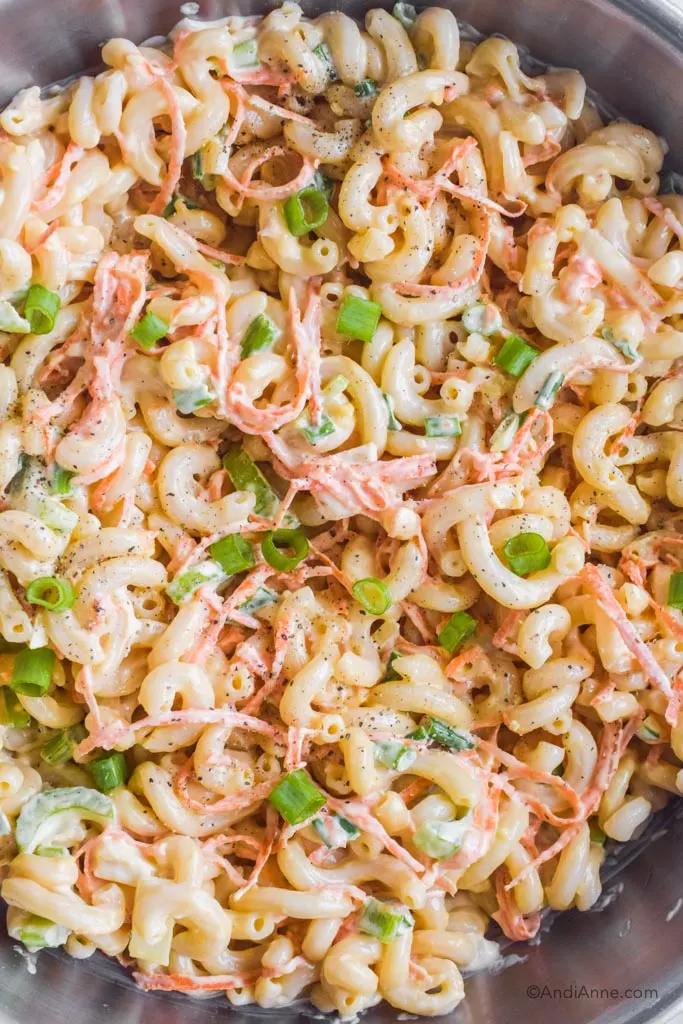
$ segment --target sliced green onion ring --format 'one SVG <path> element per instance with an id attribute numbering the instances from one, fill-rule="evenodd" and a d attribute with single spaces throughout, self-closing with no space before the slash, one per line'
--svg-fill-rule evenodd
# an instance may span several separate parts
<path id="1" fill-rule="evenodd" d="M 669 581 L 669 585 L 667 601 L 667 605 L 679 610 L 683 610 L 683 572 L 677 572 L 672 574 Z"/>
<path id="2" fill-rule="evenodd" d="M 520 377 L 531 364 L 540 354 L 540 350 L 526 342 L 526 340 L 511 332 L 494 358 L 494 363 L 502 369 L 515 377 Z"/>
<path id="3" fill-rule="evenodd" d="M 241 358 L 243 359 L 272 346 L 279 335 L 280 331 L 269 317 L 261 313 L 251 321 L 243 338 L 241 346 Z"/>
<path id="4" fill-rule="evenodd" d="M 399 2 L 394 5 L 392 11 L 392 15 L 402 26 L 409 33 L 414 26 L 417 19 L 417 12 L 415 7 L 409 3 Z"/>
<path id="5" fill-rule="evenodd" d="M 88 769 L 97 788 L 101 792 L 106 793 L 124 784 L 128 777 L 128 771 L 124 754 L 117 752 L 108 756 L 89 763 Z"/>
<path id="6" fill-rule="evenodd" d="M 549 375 L 536 396 L 534 404 L 537 408 L 546 411 L 552 406 L 554 400 L 564 381 L 564 374 L 560 371 L 556 370 Z"/>
<path id="7" fill-rule="evenodd" d="M 373 615 L 382 615 L 388 610 L 392 603 L 391 593 L 387 585 L 381 580 L 371 577 L 357 581 L 351 589 L 354 596 L 367 612 Z"/>
<path id="8" fill-rule="evenodd" d="M 185 414 L 192 414 L 197 410 L 211 403 L 217 397 L 209 389 L 205 383 L 197 387 L 177 390 L 173 390 L 173 399 L 176 406 L 180 413 Z"/>
<path id="9" fill-rule="evenodd" d="M 70 582 L 59 577 L 40 577 L 29 584 L 25 592 L 26 599 L 29 603 L 43 607 L 53 612 L 62 611 L 72 607 L 75 600 L 75 592 Z"/>
<path id="10" fill-rule="evenodd" d="M 312 184 L 285 200 L 283 209 L 289 232 L 296 237 L 301 237 L 325 224 L 329 211 L 329 203 L 325 194 Z"/>
<path id="11" fill-rule="evenodd" d="M 458 416 L 448 415 L 438 415 L 436 416 L 428 416 L 424 418 L 425 434 L 428 437 L 453 437 L 461 435 L 462 431 Z"/>
<path id="12" fill-rule="evenodd" d="M 361 932 L 375 937 L 383 944 L 389 944 L 402 934 L 414 927 L 414 919 L 406 907 L 396 902 L 383 902 L 373 897 L 369 897 L 366 902 L 363 911 L 358 920 L 358 927 Z"/>
<path id="13" fill-rule="evenodd" d="M 551 554 L 546 540 L 539 534 L 532 532 L 518 534 L 511 538 L 505 543 L 503 550 L 512 571 L 519 576 L 526 576 L 531 573 L 547 568 L 551 561 Z"/>
<path id="14" fill-rule="evenodd" d="M 292 570 L 307 556 L 309 549 L 308 540 L 302 530 L 290 529 L 282 529 L 266 533 L 261 542 L 261 548 L 264 559 L 270 566 L 280 572 L 288 572 Z M 289 556 L 281 548 L 290 548 L 293 553 Z"/>

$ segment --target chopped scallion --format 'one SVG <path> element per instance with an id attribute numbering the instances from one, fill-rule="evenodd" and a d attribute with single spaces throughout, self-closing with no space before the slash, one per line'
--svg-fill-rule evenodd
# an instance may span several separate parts
<path id="1" fill-rule="evenodd" d="M 205 383 L 197 387 L 173 391 L 173 400 L 180 413 L 186 414 L 190 414 L 203 407 L 211 403 L 216 397 L 209 389 Z"/>
<path id="2" fill-rule="evenodd" d="M 259 64 L 257 40 L 254 38 L 240 43 L 233 48 L 230 58 L 230 63 L 235 69 L 240 68 L 253 67 Z"/>
<path id="3" fill-rule="evenodd" d="M 457 416 L 446 415 L 426 416 L 424 420 L 425 430 L 426 437 L 452 437 L 461 435 L 461 427 L 460 422 Z"/>
<path id="4" fill-rule="evenodd" d="M 31 717 L 29 713 L 23 706 L 14 692 L 4 686 L 1 691 L 2 697 L 0 701 L 0 724 L 4 725 L 10 728 L 27 728 L 31 723 Z"/>
<path id="5" fill-rule="evenodd" d="M 326 221 L 329 211 L 329 205 L 326 195 L 314 186 L 309 185 L 285 201 L 283 209 L 289 232 L 296 237 L 301 237 L 318 228 Z"/>
<path id="6" fill-rule="evenodd" d="M 240 611 L 247 615 L 253 615 L 258 611 L 265 607 L 272 605 L 278 600 L 278 595 L 274 592 L 263 586 L 259 586 L 252 597 L 240 605 Z"/>
<path id="7" fill-rule="evenodd" d="M 212 557 L 221 567 L 228 576 L 245 571 L 256 565 L 251 545 L 242 537 L 238 534 L 231 534 L 210 545 L 209 550 Z"/>
<path id="8" fill-rule="evenodd" d="M 224 573 L 220 566 L 213 560 L 206 560 L 179 574 L 166 586 L 166 592 L 168 596 L 175 604 L 179 605 L 189 598 L 196 590 L 205 585 L 222 581 L 224 577 Z"/>
<path id="9" fill-rule="evenodd" d="M 366 902 L 362 913 L 358 920 L 359 931 L 377 938 L 383 944 L 388 944 L 394 941 L 400 935 L 414 927 L 414 919 L 406 907 L 398 903 L 383 902 L 373 897 L 369 897 Z"/>
<path id="10" fill-rule="evenodd" d="M 309 549 L 309 544 L 305 535 L 301 530 L 287 529 L 282 529 L 266 533 L 261 542 L 261 551 L 266 562 L 273 568 L 280 572 L 288 572 L 292 570 L 307 556 Z M 283 549 L 291 549 L 292 554 L 288 555 Z"/>
<path id="11" fill-rule="evenodd" d="M 223 458 L 223 464 L 236 490 L 245 490 L 254 494 L 256 499 L 254 509 L 255 514 L 267 518 L 273 518 L 280 503 L 279 497 L 268 481 L 256 465 L 243 449 L 239 448 L 228 452 Z"/>
<path id="12" fill-rule="evenodd" d="M 402 425 L 396 417 L 395 414 L 395 406 L 393 396 L 385 392 L 382 392 L 382 397 L 387 408 L 388 416 L 388 430 L 393 431 L 397 431 L 402 429 Z"/>
<path id="13" fill-rule="evenodd" d="M 498 308 L 492 303 L 475 303 L 464 311 L 462 315 L 462 325 L 468 333 L 476 332 L 487 337 L 499 332 L 503 325 L 502 317 Z"/>
<path id="14" fill-rule="evenodd" d="M 453 855 L 460 849 L 467 829 L 470 825 L 469 817 L 458 820 L 450 821 L 429 820 L 422 823 L 415 832 L 412 838 L 416 847 L 424 853 L 437 860 L 442 860 Z"/>
<path id="15" fill-rule="evenodd" d="M 137 323 L 130 332 L 130 335 L 140 347 L 146 350 L 151 350 L 156 344 L 160 340 L 166 336 L 170 328 L 170 324 L 152 312 L 148 310 Z"/>
<path id="16" fill-rule="evenodd" d="M 106 793 L 125 783 L 128 777 L 128 770 L 124 755 L 120 751 L 106 757 L 89 763 L 88 768 L 97 789 Z"/>
<path id="17" fill-rule="evenodd" d="M 500 452 L 506 451 L 511 445 L 520 425 L 520 417 L 514 413 L 510 413 L 500 422 L 490 439 L 489 446 L 491 451 Z"/>
<path id="18" fill-rule="evenodd" d="M 602 337 L 615 347 L 628 361 L 637 361 L 640 357 L 638 353 L 629 342 L 622 339 L 617 338 L 611 328 L 606 327 L 602 329 Z"/>
<path id="19" fill-rule="evenodd" d="M 515 377 L 520 377 L 528 367 L 540 354 L 540 350 L 526 342 L 526 340 L 511 332 L 507 337 L 503 345 L 493 360 L 495 364 Z"/>
<path id="20" fill-rule="evenodd" d="M 478 621 L 466 612 L 455 612 L 438 634 L 437 638 L 440 645 L 451 653 L 455 652 L 468 638 L 476 632 Z"/>
<path id="21" fill-rule="evenodd" d="M 58 732 L 48 740 L 41 747 L 41 758 L 49 765 L 54 766 L 63 764 L 71 760 L 74 746 L 76 745 L 76 738 L 72 730 L 67 728 Z"/>
<path id="22" fill-rule="evenodd" d="M 326 797 L 313 783 L 303 769 L 299 769 L 286 775 L 271 792 L 268 799 L 289 825 L 298 825 L 314 814 L 326 804 Z"/>
<path id="23" fill-rule="evenodd" d="M 45 647 L 23 650 L 16 656 L 10 685 L 15 692 L 24 696 L 33 697 L 40 697 L 46 694 L 50 686 L 56 656 L 53 649 Z"/>
<path id="24" fill-rule="evenodd" d="M 310 425 L 302 426 L 301 430 L 308 442 L 314 445 L 321 439 L 335 433 L 335 426 L 332 420 L 328 416 L 322 415 L 320 424 L 317 426 Z"/>
<path id="25" fill-rule="evenodd" d="M 370 577 L 357 581 L 352 588 L 353 595 L 366 611 L 373 615 L 382 615 L 388 610 L 392 603 L 392 598 L 389 589 L 385 583 L 378 579 Z"/>
<path id="26" fill-rule="evenodd" d="M 560 389 L 564 380 L 564 376 L 561 372 L 556 370 L 549 375 L 536 396 L 534 404 L 539 409 L 546 411 L 551 407 L 557 393 Z"/>
<path id="27" fill-rule="evenodd" d="M 336 323 L 336 331 L 341 335 L 368 343 L 372 341 L 378 325 L 381 314 L 381 308 L 379 304 L 352 294 L 347 294 L 344 298 Z"/>
<path id="28" fill-rule="evenodd" d="M 679 610 L 683 610 L 683 572 L 677 572 L 672 574 L 669 581 L 669 585 L 667 601 L 667 605 Z"/>
<path id="29" fill-rule="evenodd" d="M 272 320 L 264 314 L 259 314 L 249 325 L 242 341 L 241 348 L 241 358 L 243 359 L 272 346 L 280 332 Z"/>
<path id="30" fill-rule="evenodd" d="M 73 606 L 75 599 L 75 592 L 69 581 L 58 577 L 40 577 L 29 584 L 25 592 L 26 599 L 29 603 L 43 607 L 53 612 L 63 611 Z"/>
<path id="31" fill-rule="evenodd" d="M 404 2 L 400 2 L 395 4 L 392 10 L 392 15 L 402 26 L 408 32 L 412 31 L 417 18 L 417 13 L 416 8 L 412 5 Z"/>
<path id="32" fill-rule="evenodd" d="M 68 496 L 71 492 L 71 479 L 76 474 L 54 463 L 51 476 L 50 485 L 50 490 L 53 495 Z"/>
<path id="33" fill-rule="evenodd" d="M 607 838 L 605 832 L 597 825 L 590 825 L 589 832 L 590 842 L 601 845 L 605 844 Z"/>
<path id="34" fill-rule="evenodd" d="M 329 81 L 333 82 L 338 80 L 338 76 L 331 51 L 324 41 L 313 49 L 313 52 L 323 64 Z"/>
<path id="35" fill-rule="evenodd" d="M 426 740 L 447 748 L 458 751 L 468 749 L 473 749 L 475 745 L 474 739 L 470 733 L 451 726 L 441 720 L 430 717 L 421 723 L 417 730 L 409 734 L 409 738 L 417 740 Z"/>
<path id="36" fill-rule="evenodd" d="M 512 571 L 519 576 L 526 576 L 531 573 L 547 568 L 551 561 L 551 554 L 546 540 L 539 534 L 532 532 L 518 534 L 511 538 L 505 543 L 503 550 Z"/>
<path id="37" fill-rule="evenodd" d="M 407 771 L 417 759 L 418 754 L 416 750 L 403 744 L 397 740 L 391 740 L 374 743 L 374 748 L 375 760 L 390 769 L 400 771 Z"/>
<path id="38" fill-rule="evenodd" d="M 334 181 L 326 174 L 318 168 L 315 172 L 312 182 L 312 185 L 324 194 L 329 203 L 332 198 L 334 187 Z"/>
<path id="39" fill-rule="evenodd" d="M 354 92 L 357 98 L 364 98 L 374 96 L 377 94 L 377 82 L 373 79 L 366 79 L 354 85 Z"/>
<path id="40" fill-rule="evenodd" d="M 400 680 L 402 677 L 393 666 L 396 660 L 402 656 L 398 652 L 394 650 L 390 654 L 386 664 L 385 673 L 382 681 L 384 682 Z"/>
<path id="41" fill-rule="evenodd" d="M 55 319 L 61 305 L 61 300 L 57 293 L 39 284 L 35 284 L 30 287 L 26 296 L 24 308 L 24 314 L 30 325 L 32 333 L 41 335 L 49 333 L 54 327 Z"/>

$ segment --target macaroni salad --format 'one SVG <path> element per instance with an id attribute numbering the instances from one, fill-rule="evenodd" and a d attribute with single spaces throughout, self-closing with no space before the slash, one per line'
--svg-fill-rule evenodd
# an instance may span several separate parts
<path id="1" fill-rule="evenodd" d="M 291 1 L 266 16 L 181 23 L 160 48 L 112 39 L 101 50 L 106 70 L 51 94 L 29 87 L 0 114 L 0 635 L 0 857 L 9 933 L 31 950 L 59 946 L 78 959 L 100 950 L 130 967 L 142 988 L 225 995 L 232 1005 L 282 1006 L 305 994 L 322 1010 L 350 1016 L 385 999 L 406 1014 L 445 1015 L 464 997 L 461 973 L 496 959 L 496 935 L 522 941 L 537 934 L 543 908 L 588 910 L 598 898 L 605 841 L 627 842 L 683 782 L 683 197 L 659 191 L 665 144 L 650 131 L 623 121 L 603 124 L 577 71 L 525 75 L 516 47 L 503 38 L 461 42 L 456 18 L 445 8 L 369 10 L 363 27 L 338 11 L 310 21 Z"/>

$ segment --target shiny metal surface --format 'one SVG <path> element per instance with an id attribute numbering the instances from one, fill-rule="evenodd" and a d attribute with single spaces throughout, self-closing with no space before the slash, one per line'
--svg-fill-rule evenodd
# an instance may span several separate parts
<path id="1" fill-rule="evenodd" d="M 539 1020 L 573 1024 L 651 1024 L 662 1015 L 670 1023 L 683 1021 L 683 1008 L 674 1008 L 683 995 L 683 909 L 683 875 L 680 851 L 683 847 L 683 809 L 675 809 L 654 825 L 654 838 L 608 882 L 601 912 L 561 914 L 537 947 L 517 947 L 513 952 L 524 960 L 497 974 L 480 974 L 467 982 L 467 998 L 448 1024 L 509 1024 Z M 667 136 L 671 148 L 671 166 L 683 169 L 683 121 L 679 115 L 683 93 L 683 6 L 663 0 L 449 0 L 458 16 L 482 31 L 504 33 L 550 64 L 580 67 L 591 87 L 623 113 Z M 26 958 L 3 932 L 0 936 L 0 1023 L 5 1024 L 204 1024 L 228 1020 L 242 1024 L 257 1017 L 289 1024 L 314 1014 L 306 1005 L 275 1011 L 236 1011 L 223 999 L 191 1001 L 183 997 L 139 993 L 119 966 L 98 957 L 78 963 L 60 954 L 42 954 L 29 971 Z M 124 35 L 138 41 L 168 30 L 179 17 L 177 0 L 0 0 L 0 102 L 31 82 L 46 84 L 98 64 L 98 45 L 111 36 Z M 210 0 L 201 4 L 201 16 L 215 18 L 227 13 L 256 13 L 264 8 L 257 0 Z M 365 1024 L 391 1024 L 398 1015 L 389 1007 L 379 1007 L 364 1016 Z M 338 5 L 350 14 L 358 14 L 373 4 L 356 1 Z M 305 6 L 312 15 L 335 4 L 312 0 Z"/>

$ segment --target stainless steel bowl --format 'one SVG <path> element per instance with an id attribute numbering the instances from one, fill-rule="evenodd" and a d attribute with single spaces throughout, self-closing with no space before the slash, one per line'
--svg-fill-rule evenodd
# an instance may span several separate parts
<path id="1" fill-rule="evenodd" d="M 665 1014 L 668 1020 L 683 1021 L 683 1008 L 668 1014 L 683 996 L 683 902 L 682 860 L 683 817 L 675 808 L 654 824 L 649 841 L 639 843 L 626 864 L 607 866 L 608 878 L 600 912 L 560 914 L 537 946 L 506 950 L 517 962 L 498 974 L 480 974 L 467 982 L 467 998 L 453 1016 L 453 1024 L 497 1024 L 554 1019 L 565 1024 L 646 1024 Z M 485 33 L 503 33 L 549 64 L 580 68 L 595 91 L 623 114 L 665 136 L 671 146 L 670 165 L 683 169 L 683 3 L 670 0 L 450 0 L 459 18 Z M 0 937 L 0 1021 L 10 1024 L 203 1024 L 231 1019 L 234 1024 L 247 1024 L 246 1017 L 274 1017 L 273 1010 L 232 1010 L 224 999 L 197 1000 L 138 991 L 121 968 L 99 956 L 79 963 L 59 953 L 42 953 L 34 966 L 4 933 Z M 168 31 L 179 18 L 178 0 L 0 0 L 0 102 L 33 82 L 45 85 L 99 64 L 98 46 L 111 36 L 125 36 L 137 41 Z M 201 4 L 201 17 L 214 18 L 230 13 L 254 14 L 263 11 L 263 0 L 210 0 Z M 303 2 L 310 15 L 338 5 L 356 17 L 375 4 L 353 0 L 350 4 Z M 274 1012 L 279 1024 L 317 1015 L 302 1004 Z M 393 1008 L 381 1006 L 365 1014 L 365 1024 L 389 1024 L 398 1018 Z"/>

